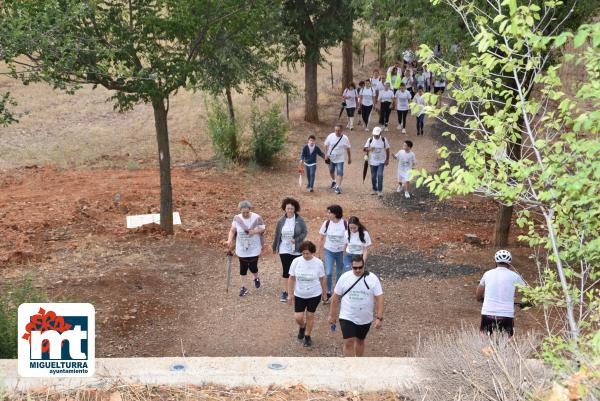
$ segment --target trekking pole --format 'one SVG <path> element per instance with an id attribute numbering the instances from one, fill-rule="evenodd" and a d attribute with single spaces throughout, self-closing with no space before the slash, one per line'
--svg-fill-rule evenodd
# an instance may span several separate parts
<path id="1" fill-rule="evenodd" d="M 226 256 L 227 254 L 227 266 L 226 285 L 226 292 L 228 292 L 230 286 L 232 265 L 233 253 L 229 250 L 228 250 Z"/>

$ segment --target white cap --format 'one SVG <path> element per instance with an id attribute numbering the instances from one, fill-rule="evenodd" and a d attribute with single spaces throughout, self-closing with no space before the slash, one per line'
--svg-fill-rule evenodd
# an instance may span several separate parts
<path id="1" fill-rule="evenodd" d="M 379 136 L 381 133 L 381 128 L 379 127 L 374 127 L 372 131 L 372 135 L 375 136 Z"/>

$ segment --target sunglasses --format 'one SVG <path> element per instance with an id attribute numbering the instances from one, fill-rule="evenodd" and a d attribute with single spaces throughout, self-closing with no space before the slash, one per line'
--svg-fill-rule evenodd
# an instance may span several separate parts
<path id="1" fill-rule="evenodd" d="M 360 270 L 364 268 L 364 264 L 363 266 L 352 266 L 352 269 L 355 270 Z"/>

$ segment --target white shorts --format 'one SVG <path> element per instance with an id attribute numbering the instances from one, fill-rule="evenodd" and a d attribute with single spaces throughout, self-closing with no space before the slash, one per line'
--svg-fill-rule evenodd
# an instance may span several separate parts
<path id="1" fill-rule="evenodd" d="M 405 170 L 407 171 L 402 170 L 398 170 L 398 182 L 400 182 L 402 183 L 410 181 L 411 174 L 411 170 Z"/>

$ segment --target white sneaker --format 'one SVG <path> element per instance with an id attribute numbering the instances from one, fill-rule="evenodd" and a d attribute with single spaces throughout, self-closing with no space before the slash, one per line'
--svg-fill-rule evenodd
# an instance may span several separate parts
<path id="1" fill-rule="evenodd" d="M 378 195 L 379 197 L 383 197 L 383 192 L 379 192 Z"/>
<path id="2" fill-rule="evenodd" d="M 377 195 L 377 191 L 372 191 L 371 195 Z"/>
<path id="3" fill-rule="evenodd" d="M 407 198 L 407 199 L 411 197 L 409 193 L 410 192 L 405 191 L 405 198 Z"/>
<path id="4" fill-rule="evenodd" d="M 402 128 L 402 133 L 405 134 L 406 134 L 406 129 L 404 128 Z"/>
<path id="5" fill-rule="evenodd" d="M 400 130 L 401 129 L 401 125 L 400 124 L 397 126 L 397 130 Z"/>
<path id="6" fill-rule="evenodd" d="M 367 132 L 370 130 L 366 127 L 365 126 L 365 131 Z"/>
<path id="7" fill-rule="evenodd" d="M 396 192 L 400 193 L 402 190 L 402 186 L 400 185 L 398 185 Z"/>
<path id="8" fill-rule="evenodd" d="M 384 129 L 385 132 L 388 132 L 389 130 L 390 129 L 386 126 Z"/>

